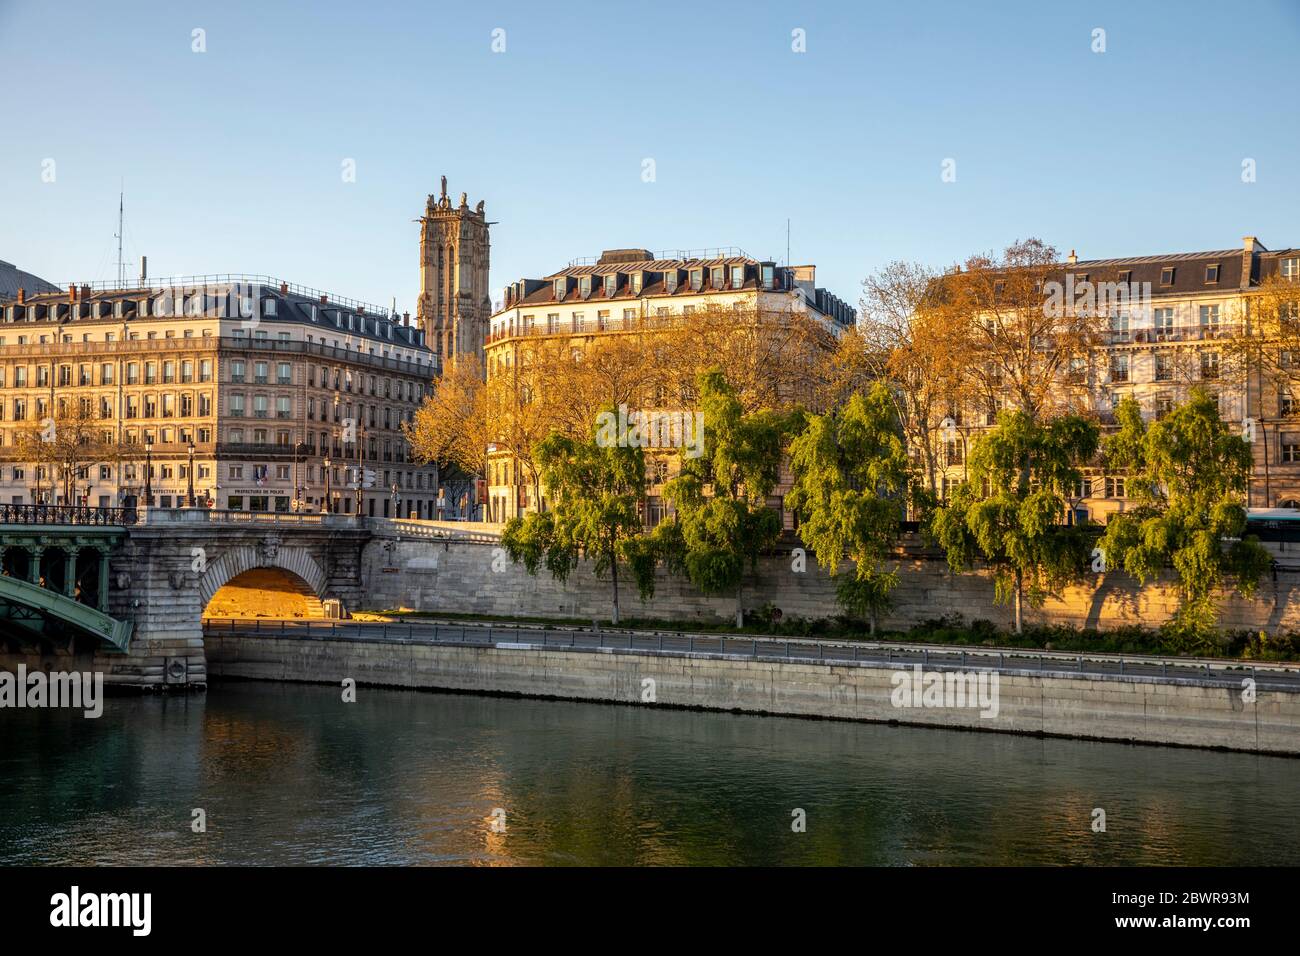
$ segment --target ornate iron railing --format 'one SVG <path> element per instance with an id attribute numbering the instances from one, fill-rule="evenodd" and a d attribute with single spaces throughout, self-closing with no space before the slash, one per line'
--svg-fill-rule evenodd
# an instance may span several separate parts
<path id="1" fill-rule="evenodd" d="M 136 508 L 35 504 L 0 504 L 0 525 L 59 525 L 124 526 L 136 524 L 140 517 Z"/>

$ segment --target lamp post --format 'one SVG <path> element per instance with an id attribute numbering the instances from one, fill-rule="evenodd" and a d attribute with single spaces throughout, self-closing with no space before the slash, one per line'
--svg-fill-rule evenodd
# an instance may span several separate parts
<path id="1" fill-rule="evenodd" d="M 153 442 L 151 437 L 146 437 L 144 444 L 146 452 L 145 485 L 145 507 L 152 507 L 152 486 L 151 475 L 152 471 L 151 456 Z"/>
<path id="2" fill-rule="evenodd" d="M 393 518 L 400 518 L 400 506 L 399 485 L 396 481 L 391 486 L 391 493 L 393 504 Z"/>
<path id="3" fill-rule="evenodd" d="M 365 435 L 365 429 L 358 419 L 356 427 L 356 459 L 357 463 L 356 480 L 356 513 L 359 518 L 362 512 L 364 476 L 363 463 L 363 443 Z"/>
<path id="4" fill-rule="evenodd" d="M 194 471 L 194 458 L 196 450 L 195 444 L 191 441 L 187 447 L 188 458 L 187 481 L 187 507 L 192 508 L 196 506 L 194 491 L 193 473 Z"/>
<path id="5" fill-rule="evenodd" d="M 323 459 L 325 475 L 325 498 L 324 509 L 325 513 L 332 513 L 331 484 L 331 460 L 328 455 Z"/>

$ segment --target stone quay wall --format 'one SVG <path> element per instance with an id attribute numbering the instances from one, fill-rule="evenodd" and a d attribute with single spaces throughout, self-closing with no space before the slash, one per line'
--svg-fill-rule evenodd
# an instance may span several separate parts
<path id="1" fill-rule="evenodd" d="M 374 610 L 405 608 L 431 612 L 609 620 L 613 592 L 609 578 L 597 578 L 584 562 L 565 583 L 555 581 L 544 568 L 532 577 L 492 543 L 374 538 L 362 552 L 363 597 L 360 608 Z M 1011 607 L 994 603 L 994 582 L 988 569 L 953 574 L 941 556 L 911 543 L 898 559 L 900 574 L 892 611 L 879 620 L 884 629 L 902 631 L 922 622 L 959 614 L 966 620 L 987 619 L 1005 629 L 1012 625 Z M 1061 624 L 1102 630 L 1128 625 L 1159 626 L 1177 612 L 1178 591 L 1168 579 L 1139 587 L 1133 579 L 1121 573 L 1090 575 L 1038 609 L 1025 608 L 1026 623 Z M 748 576 L 741 597 L 748 612 L 769 604 L 780 609 L 785 617 L 822 618 L 839 614 L 834 581 L 809 555 L 801 572 L 791 555 L 760 558 L 757 573 Z M 658 572 L 655 597 L 642 603 L 631 581 L 619 582 L 622 617 L 690 621 L 733 620 L 735 596 L 704 596 L 685 579 Z M 1265 580 L 1253 600 L 1225 594 L 1220 617 L 1224 628 L 1276 631 L 1300 630 L 1300 573 L 1285 571 Z"/>
<path id="2" fill-rule="evenodd" d="M 1020 671 L 999 674 L 997 716 L 983 716 L 977 707 L 896 707 L 891 697 L 899 669 L 865 664 L 828 664 L 739 659 L 707 654 L 673 654 L 609 649 L 580 651 L 547 649 L 523 645 L 469 646 L 267 638 L 216 634 L 207 637 L 208 670 L 212 678 L 341 683 L 350 677 L 360 686 L 400 687 L 811 717 L 910 724 L 948 728 L 1219 748 L 1264 753 L 1300 755 L 1300 693 L 1261 691 L 1249 702 L 1237 687 L 1207 687 L 1192 681 L 1117 676 L 1056 676 Z"/>

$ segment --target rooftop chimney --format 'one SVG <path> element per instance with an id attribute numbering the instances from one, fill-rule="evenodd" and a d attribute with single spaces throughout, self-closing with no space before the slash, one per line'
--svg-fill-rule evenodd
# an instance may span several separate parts
<path id="1" fill-rule="evenodd" d="M 1071 251 L 1066 261 L 1071 265 L 1077 264 L 1078 259 L 1075 250 L 1071 248 Z"/>
<path id="2" fill-rule="evenodd" d="M 280 285 L 280 292 L 283 296 L 288 294 L 288 286 L 287 282 L 282 281 Z"/>
<path id="3" fill-rule="evenodd" d="M 69 303 L 71 304 L 76 302 L 77 296 L 76 284 L 70 284 L 68 288 L 69 298 Z"/>
<path id="4" fill-rule="evenodd" d="M 140 273 L 140 285 L 142 288 L 147 287 L 147 280 L 148 276 L 147 269 L 147 256 L 141 256 Z"/>
<path id="5" fill-rule="evenodd" d="M 1254 236 L 1245 236 L 1243 240 L 1242 267 L 1240 283 L 1240 288 L 1245 289 L 1251 287 L 1255 271 L 1254 266 L 1256 253 L 1268 251 Z"/>
<path id="6" fill-rule="evenodd" d="M 17 291 L 17 303 L 21 305 L 25 303 L 25 289 L 20 286 Z"/>

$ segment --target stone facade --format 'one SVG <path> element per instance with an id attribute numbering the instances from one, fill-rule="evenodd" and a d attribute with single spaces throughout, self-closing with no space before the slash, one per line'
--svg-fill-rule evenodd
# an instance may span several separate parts
<path id="1" fill-rule="evenodd" d="M 0 305 L 0 502 L 132 506 L 146 502 L 159 508 L 184 508 L 192 492 L 198 504 L 221 509 L 276 512 L 302 511 L 434 517 L 438 483 L 437 466 L 414 462 L 402 428 L 431 393 L 440 365 L 408 316 L 261 276 L 188 278 L 130 288 L 73 286 L 65 293 L 25 294 Z M 95 445 L 67 474 L 54 459 L 39 464 L 20 440 L 45 433 L 82 434 Z M 375 472 L 373 485 L 357 496 L 351 473 L 357 464 Z"/>

